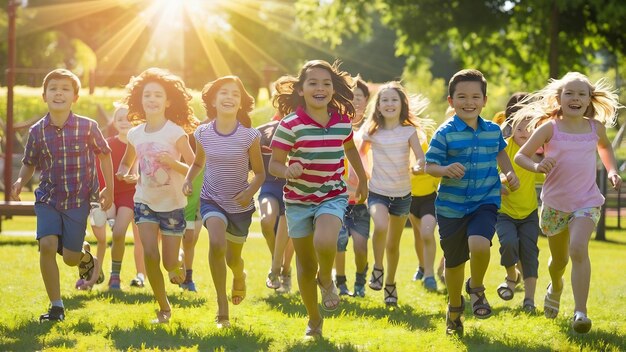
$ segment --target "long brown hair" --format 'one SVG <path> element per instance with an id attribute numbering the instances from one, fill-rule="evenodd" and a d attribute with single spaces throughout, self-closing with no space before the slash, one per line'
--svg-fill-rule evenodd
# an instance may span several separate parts
<path id="1" fill-rule="evenodd" d="M 241 125 L 250 128 L 252 123 L 249 115 L 254 107 L 254 99 L 246 90 L 241 79 L 237 76 L 230 75 L 232 76 L 224 76 L 206 84 L 202 91 L 202 104 L 209 119 L 213 119 L 217 117 L 217 111 L 215 106 L 213 106 L 213 101 L 217 93 L 222 86 L 227 83 L 235 83 L 239 88 L 241 96 L 241 101 L 240 108 L 237 113 L 237 119 Z"/>

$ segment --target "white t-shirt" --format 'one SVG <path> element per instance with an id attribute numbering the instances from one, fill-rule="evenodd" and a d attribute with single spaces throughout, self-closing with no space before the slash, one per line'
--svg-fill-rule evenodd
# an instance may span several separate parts
<path id="1" fill-rule="evenodd" d="M 147 133 L 145 129 L 145 123 L 132 128 L 128 133 L 128 142 L 135 148 L 140 177 L 137 183 L 133 202 L 146 204 L 153 210 L 159 212 L 166 212 L 184 208 L 187 204 L 187 200 L 182 191 L 185 176 L 158 162 L 158 156 L 162 153 L 167 153 L 175 160 L 181 160 L 181 155 L 176 147 L 176 143 L 179 138 L 186 135 L 183 128 L 168 120 L 164 126 L 158 131 Z"/>
<path id="2" fill-rule="evenodd" d="M 410 153 L 409 138 L 416 133 L 416 127 L 412 126 L 398 126 L 390 130 L 379 128 L 372 136 L 365 132 L 363 136 L 363 140 L 371 143 L 372 159 L 372 173 L 369 184 L 369 190 L 375 193 L 389 197 L 400 197 L 405 196 L 411 192 L 410 171 L 410 164 L 409 157 Z"/>

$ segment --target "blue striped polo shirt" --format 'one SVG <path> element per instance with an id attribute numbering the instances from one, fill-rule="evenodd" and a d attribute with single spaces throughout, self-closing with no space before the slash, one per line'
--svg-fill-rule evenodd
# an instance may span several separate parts
<path id="1" fill-rule="evenodd" d="M 437 214 L 448 218 L 461 218 L 475 211 L 479 206 L 487 204 L 495 204 L 499 209 L 501 202 L 500 190 L 501 186 L 496 159 L 498 153 L 506 147 L 500 128 L 497 124 L 484 120 L 479 116 L 477 122 L 477 131 L 470 127 L 456 115 L 443 123 L 435 132 L 425 156 L 426 162 L 444 166 L 458 162 L 465 167 L 465 173 L 462 179 L 455 179 L 447 177 L 442 177 L 435 204 Z"/>

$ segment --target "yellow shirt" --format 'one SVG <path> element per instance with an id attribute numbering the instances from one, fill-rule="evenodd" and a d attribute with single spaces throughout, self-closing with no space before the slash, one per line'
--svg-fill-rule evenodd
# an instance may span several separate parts
<path id="1" fill-rule="evenodd" d="M 520 182 L 520 189 L 502 196 L 502 203 L 500 211 L 514 219 L 522 219 L 526 217 L 538 207 L 537 196 L 535 187 L 536 179 L 536 173 L 526 170 L 519 166 L 513 161 L 515 154 L 519 151 L 520 147 L 512 138 L 508 138 L 505 150 L 512 162 L 513 168 Z"/>
<path id="2" fill-rule="evenodd" d="M 411 192 L 412 196 L 425 196 L 436 192 L 440 181 L 440 177 L 434 177 L 426 173 L 418 175 L 413 175 L 411 172 Z M 425 139 L 419 138 L 422 142 L 421 147 L 424 153 L 428 150 L 428 144 Z"/>

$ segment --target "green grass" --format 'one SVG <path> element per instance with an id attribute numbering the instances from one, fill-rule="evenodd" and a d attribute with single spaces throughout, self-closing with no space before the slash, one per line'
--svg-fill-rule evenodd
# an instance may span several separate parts
<path id="1" fill-rule="evenodd" d="M 626 307 L 625 261 L 621 259 L 626 248 L 625 232 L 609 231 L 606 236 L 613 242 L 592 241 L 590 245 L 593 273 L 588 312 L 593 320 L 593 328 L 588 335 L 576 335 L 569 326 L 573 305 L 568 266 L 560 316 L 552 322 L 541 315 L 527 315 L 521 311 L 522 292 L 518 290 L 513 301 L 505 302 L 496 297 L 495 289 L 503 280 L 505 273 L 499 265 L 498 242 L 494 241 L 490 266 L 486 277 L 487 295 L 494 309 L 494 316 L 487 320 L 474 319 L 468 307 L 465 313 L 465 337 L 460 339 L 444 336 L 446 294 L 427 292 L 421 285 L 410 280 L 417 264 L 410 229 L 404 230 L 401 259 L 397 276 L 400 307 L 394 311 L 386 310 L 382 293 L 367 289 L 365 298 L 346 298 L 336 313 L 325 313 L 324 340 L 306 343 L 302 339 L 307 317 L 296 287 L 291 295 L 278 295 L 266 288 L 264 283 L 270 259 L 264 240 L 256 236 L 249 239 L 244 248 L 243 256 L 246 262 L 248 295 L 240 306 L 231 306 L 231 318 L 234 328 L 227 330 L 217 330 L 213 321 L 217 307 L 207 260 L 208 236 L 204 229 L 198 243 L 194 268 L 194 277 L 199 289 L 198 293 L 183 292 L 173 285 L 166 286 L 173 306 L 173 317 L 169 325 L 149 325 L 157 307 L 149 287 L 141 289 L 127 286 L 134 273 L 131 234 L 128 240 L 122 274 L 123 292 L 108 292 L 105 283 L 88 292 L 75 290 L 76 269 L 67 267 L 59 260 L 62 290 L 67 317 L 63 323 L 38 323 L 38 316 L 47 309 L 48 302 L 39 272 L 37 246 L 33 235 L 29 237 L 7 236 L 10 231 L 35 231 L 35 218 L 17 217 L 2 224 L 6 234 L 1 235 L 0 279 L 3 284 L 0 309 L 0 350 L 118 350 L 317 351 L 476 351 L 522 350 L 527 351 L 626 351 L 626 321 L 622 318 Z M 548 281 L 547 262 L 549 255 L 546 238 L 539 239 L 540 250 L 540 274 L 536 299 L 539 311 Z M 348 278 L 351 287 L 354 276 L 352 252 L 348 252 Z M 259 221 L 254 221 L 250 231 L 260 233 Z M 110 255 L 107 251 L 105 273 L 110 269 Z M 89 234 L 88 240 L 95 244 L 95 238 Z"/>

